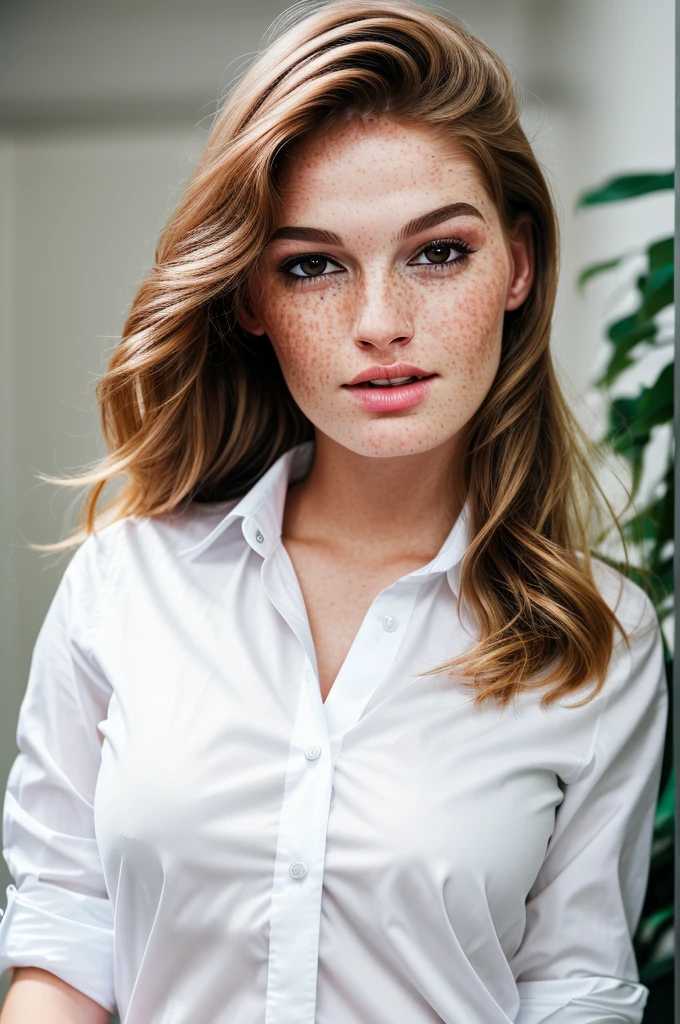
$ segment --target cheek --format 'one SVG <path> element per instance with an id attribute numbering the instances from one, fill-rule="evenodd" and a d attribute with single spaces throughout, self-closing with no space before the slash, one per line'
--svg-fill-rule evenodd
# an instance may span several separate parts
<path id="1" fill-rule="evenodd" d="M 507 264 L 499 253 L 489 253 L 485 259 L 467 267 L 454 279 L 425 283 L 421 280 L 395 281 L 391 299 L 416 327 L 411 346 L 414 361 L 429 363 L 448 379 L 449 400 L 457 407 L 457 415 L 465 409 L 482 401 L 494 378 L 500 358 L 507 280 Z M 319 403 L 326 407 L 329 385 L 338 385 L 353 364 L 352 341 L 356 326 L 358 296 L 353 288 L 333 286 L 307 293 L 272 287 L 261 309 L 263 324 L 274 349 L 290 391 L 306 412 L 319 411 Z"/>
<path id="2" fill-rule="evenodd" d="M 454 296 L 451 289 L 441 289 L 439 295 L 432 295 L 426 311 L 422 307 L 421 318 L 427 315 L 426 336 L 438 339 L 447 369 L 454 372 L 463 385 L 477 385 L 476 390 L 487 388 L 495 374 L 500 358 L 506 296 L 502 262 L 498 262 L 492 274 L 487 267 L 483 273 L 471 270 L 464 280 L 462 273 Z"/>
<path id="3" fill-rule="evenodd" d="M 292 298 L 286 295 L 279 295 L 277 301 L 272 301 L 263 312 L 264 327 L 278 358 L 285 379 L 293 394 L 311 395 L 322 385 L 337 377 L 339 369 L 347 361 L 346 326 L 343 304 L 350 310 L 351 302 L 329 289 L 309 296 L 297 295 Z"/>

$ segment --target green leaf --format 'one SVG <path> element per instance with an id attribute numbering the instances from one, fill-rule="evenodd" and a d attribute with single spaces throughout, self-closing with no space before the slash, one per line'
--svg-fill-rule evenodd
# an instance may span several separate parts
<path id="1" fill-rule="evenodd" d="M 672 821 L 674 817 L 675 791 L 674 778 L 674 768 L 672 768 L 671 773 L 663 793 L 657 806 L 654 824 L 655 830 L 664 826 L 667 821 Z"/>
<path id="2" fill-rule="evenodd" d="M 652 322 L 640 323 L 638 310 L 634 313 L 616 322 L 607 329 L 607 337 L 617 346 L 622 345 L 628 350 L 639 342 L 655 336 L 658 332 L 658 326 Z"/>
<path id="3" fill-rule="evenodd" d="M 651 387 L 642 389 L 638 398 L 635 414 L 630 426 L 631 436 L 636 439 L 643 436 L 648 437 L 652 427 L 671 420 L 673 415 L 674 381 L 674 365 L 672 361 L 664 367 Z"/>
<path id="4" fill-rule="evenodd" d="M 608 387 L 635 361 L 629 357 L 630 351 L 643 341 L 651 341 L 658 332 L 658 327 L 652 320 L 642 324 L 637 323 L 637 314 L 633 314 L 614 323 L 608 328 L 607 335 L 614 345 L 614 349 L 603 375 L 594 383 L 599 387 Z"/>
<path id="5" fill-rule="evenodd" d="M 662 927 L 674 919 L 674 908 L 672 905 L 659 909 L 645 918 L 639 930 L 639 936 L 642 941 L 648 944 L 653 941 Z"/>
<path id="6" fill-rule="evenodd" d="M 674 822 L 664 822 L 654 833 L 651 852 L 651 865 L 653 870 L 658 871 L 671 861 L 672 857 L 674 833 Z"/>
<path id="7" fill-rule="evenodd" d="M 576 203 L 576 209 L 592 205 L 613 202 L 631 198 L 665 189 L 674 189 L 674 171 L 664 173 L 649 173 L 626 175 L 611 179 L 601 186 L 581 194 Z"/>
<path id="8" fill-rule="evenodd" d="M 633 425 L 638 419 L 639 408 L 644 392 L 634 398 L 627 396 L 615 399 L 610 406 L 609 415 L 609 428 L 601 443 L 610 445 L 616 453 L 623 455 L 631 463 L 632 475 L 632 492 L 634 496 L 637 491 L 643 464 L 644 450 L 649 437 L 639 433 L 634 437 L 632 430 Z"/>
<path id="9" fill-rule="evenodd" d="M 638 313 L 638 322 L 642 323 L 649 319 L 666 306 L 673 304 L 674 298 L 673 290 L 674 274 L 674 264 L 665 264 L 650 273 L 645 279 L 641 288 L 643 300 L 641 308 Z"/>
<path id="10" fill-rule="evenodd" d="M 672 362 L 663 368 L 654 384 L 648 388 L 642 388 L 637 396 L 617 398 L 611 404 L 609 418 L 609 429 L 603 440 L 611 444 L 615 451 L 625 456 L 632 464 L 635 478 L 640 469 L 645 446 L 649 441 L 653 427 L 671 421 L 673 414 L 673 400 L 674 366 Z"/>
<path id="11" fill-rule="evenodd" d="M 657 524 L 657 532 L 654 549 L 650 559 L 651 568 L 655 571 L 659 571 L 659 560 L 661 552 L 666 544 L 674 539 L 674 515 L 675 495 L 672 479 L 670 485 L 666 483 L 665 493 L 659 498 L 653 511 Z"/>
<path id="12" fill-rule="evenodd" d="M 646 552 L 645 563 L 653 573 L 657 574 L 660 570 L 660 556 L 666 545 L 674 539 L 674 488 L 673 484 L 674 464 L 672 457 L 667 461 L 667 468 L 659 483 L 663 487 L 663 491 L 643 508 L 621 524 L 624 536 L 638 547 L 651 541 L 653 546 L 650 552 Z"/>
<path id="13" fill-rule="evenodd" d="M 657 522 L 653 515 L 648 512 L 642 512 L 626 520 L 622 525 L 622 530 L 626 538 L 638 545 L 648 540 L 652 540 L 656 541 L 658 531 Z"/>
<path id="14" fill-rule="evenodd" d="M 661 562 L 655 574 L 661 586 L 665 592 L 665 596 L 673 593 L 674 585 L 674 561 L 671 556 Z M 663 600 L 662 596 L 659 600 Z M 658 601 L 654 603 L 660 603 Z"/>
<path id="15" fill-rule="evenodd" d="M 674 236 L 660 240 L 650 245 L 647 250 L 650 271 L 653 271 L 665 265 L 674 263 Z"/>
<path id="16" fill-rule="evenodd" d="M 658 960 L 654 961 L 650 961 L 640 966 L 639 973 L 639 982 L 651 989 L 657 985 L 672 983 L 674 973 L 675 957 L 673 953 Z"/>
<path id="17" fill-rule="evenodd" d="M 619 257 L 611 259 L 586 267 L 579 275 L 577 279 L 577 288 L 582 292 L 587 281 L 599 274 L 607 271 L 621 264 L 627 256 L 619 256 Z"/>
<path id="18" fill-rule="evenodd" d="M 596 387 L 603 388 L 609 388 L 620 375 L 631 366 L 635 365 L 635 360 L 625 351 L 616 350 L 610 359 L 604 372 L 594 383 Z"/>
<path id="19" fill-rule="evenodd" d="M 614 399 L 611 404 L 610 411 L 610 417 L 611 429 L 619 432 L 627 430 L 635 417 L 640 398 L 640 395 L 634 397 L 630 396 L 624 396 Z"/>

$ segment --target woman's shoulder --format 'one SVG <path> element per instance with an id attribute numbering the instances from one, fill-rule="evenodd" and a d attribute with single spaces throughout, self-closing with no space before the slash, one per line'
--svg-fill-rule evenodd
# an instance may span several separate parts
<path id="1" fill-rule="evenodd" d="M 178 556 L 202 542 L 228 514 L 240 499 L 232 499 L 227 501 L 204 503 L 193 502 L 169 513 L 153 516 L 129 515 L 97 528 L 78 547 L 69 567 L 71 573 L 92 574 L 103 580 L 115 574 L 117 566 L 123 562 L 149 564 L 165 556 Z"/>
<path id="2" fill-rule="evenodd" d="M 592 559 L 593 576 L 600 593 L 614 613 L 623 632 L 615 628 L 614 642 L 606 680 L 595 706 L 601 702 L 613 708 L 620 704 L 632 708 L 627 714 L 642 716 L 643 710 L 659 700 L 666 701 L 665 653 L 662 631 L 654 604 L 644 589 L 632 579 L 599 559 Z"/>
<path id="3" fill-rule="evenodd" d="M 593 578 L 601 596 L 614 613 L 624 630 L 633 637 L 659 624 L 654 605 L 648 594 L 640 585 L 613 566 L 594 556 L 591 561 Z"/>

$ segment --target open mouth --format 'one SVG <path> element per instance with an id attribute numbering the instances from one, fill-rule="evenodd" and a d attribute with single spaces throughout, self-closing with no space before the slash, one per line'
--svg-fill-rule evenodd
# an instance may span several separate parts
<path id="1" fill-rule="evenodd" d="M 427 380 L 434 376 L 433 374 L 421 377 L 415 376 L 401 377 L 389 379 L 382 379 L 366 381 L 353 385 L 343 385 L 347 387 L 366 389 L 378 388 L 389 389 L 399 388 L 407 386 L 423 380 Z"/>

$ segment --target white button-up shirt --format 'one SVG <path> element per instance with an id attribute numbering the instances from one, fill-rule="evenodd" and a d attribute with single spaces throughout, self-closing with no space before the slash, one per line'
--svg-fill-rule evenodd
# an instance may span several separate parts
<path id="1" fill-rule="evenodd" d="M 474 627 L 458 609 L 459 566 L 466 544 L 466 509 L 431 562 L 382 590 L 372 603 L 325 703 L 321 699 L 315 653 L 302 594 L 280 533 L 287 486 L 309 469 L 313 441 L 284 453 L 241 500 L 189 507 L 160 519 L 129 517 L 89 537 L 70 560 L 37 639 L 17 730 L 19 752 L 9 776 L 4 807 L 4 854 L 13 878 L 0 928 L 0 972 L 15 964 L 44 967 L 132 1024 L 535 1024 L 640 1021 L 649 990 L 639 982 L 631 939 L 645 894 L 667 712 L 661 636 L 651 603 L 639 588 L 600 564 L 599 584 L 627 627 L 640 626 L 629 650 L 618 638 L 605 686 L 596 699 L 579 708 L 538 706 L 543 689 L 522 694 L 514 708 L 472 710 L 470 694 L 457 678 L 414 674 L 451 658 L 473 643 Z"/>

